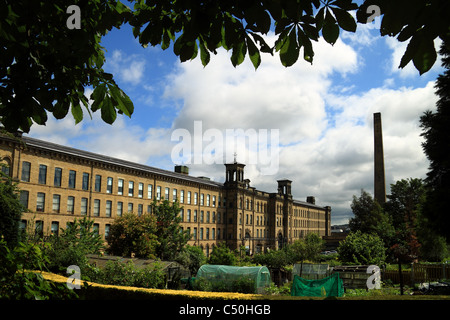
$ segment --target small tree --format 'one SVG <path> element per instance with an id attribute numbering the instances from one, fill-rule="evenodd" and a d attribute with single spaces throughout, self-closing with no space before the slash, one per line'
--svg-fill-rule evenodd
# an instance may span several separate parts
<path id="1" fill-rule="evenodd" d="M 340 243 L 337 250 L 341 261 L 349 263 L 353 263 L 365 265 L 366 264 L 375 264 L 377 265 L 383 263 L 386 259 L 384 243 L 382 239 L 376 235 L 372 234 L 364 233 L 360 231 L 350 232 L 348 236 Z"/>
<path id="2" fill-rule="evenodd" d="M 187 243 L 190 238 L 188 231 L 183 231 L 180 224 L 181 222 L 180 212 L 182 208 L 179 206 L 178 202 L 170 202 L 166 199 L 158 204 L 155 200 L 152 204 L 153 213 L 156 219 L 156 228 L 155 233 L 159 242 L 156 248 L 156 253 L 162 260 L 174 258 L 183 248 Z"/>
<path id="3" fill-rule="evenodd" d="M 192 276 L 194 276 L 202 265 L 206 263 L 207 259 L 204 253 L 200 247 L 194 246 L 186 245 L 183 249 L 177 256 L 175 260 L 182 265 L 187 268 L 188 268 Z"/>
<path id="4" fill-rule="evenodd" d="M 4 238 L 10 248 L 14 247 L 18 244 L 19 238 L 19 224 L 22 213 L 25 209 L 19 201 L 18 196 L 19 191 L 15 183 L 0 170 L 0 238 Z"/>
<path id="5" fill-rule="evenodd" d="M 104 246 L 101 237 L 93 228 L 94 221 L 85 217 L 79 220 L 75 219 L 65 230 L 64 228 L 59 236 L 52 235 L 48 240 L 49 246 L 44 248 L 49 258 L 49 263 L 48 267 L 51 272 L 62 272 L 65 274 L 67 266 L 76 265 L 82 268 L 88 264 L 87 254 L 98 254 L 103 250 Z"/>
<path id="6" fill-rule="evenodd" d="M 218 244 L 220 245 L 214 247 L 209 258 L 209 263 L 211 264 L 226 265 L 230 265 L 232 266 L 236 264 L 236 257 L 233 253 L 227 246 L 225 243 Z"/>
<path id="7" fill-rule="evenodd" d="M 108 246 L 109 244 L 108 252 L 115 255 L 127 256 L 131 256 L 131 253 L 135 253 L 136 256 L 145 258 L 154 257 L 158 243 L 156 233 L 156 218 L 150 214 L 144 214 L 140 217 L 132 213 L 125 213 L 122 217 L 116 218 L 114 222 L 111 226 L 109 235 L 107 238 Z"/>

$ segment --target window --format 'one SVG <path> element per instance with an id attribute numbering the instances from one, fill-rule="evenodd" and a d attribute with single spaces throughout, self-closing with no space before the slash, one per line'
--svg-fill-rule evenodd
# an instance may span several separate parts
<path id="1" fill-rule="evenodd" d="M 82 178 L 82 190 L 88 190 L 89 188 L 89 173 L 84 172 Z"/>
<path id="2" fill-rule="evenodd" d="M 11 162 L 9 158 L 5 157 L 1 160 L 1 170 L 6 176 L 10 176 L 10 172 Z"/>
<path id="3" fill-rule="evenodd" d="M 60 211 L 60 195 L 55 195 L 57 194 L 53 195 L 53 202 L 52 209 L 54 213 L 59 213 Z"/>
<path id="4" fill-rule="evenodd" d="M 184 203 L 184 190 L 181 190 L 180 193 L 180 203 Z"/>
<path id="5" fill-rule="evenodd" d="M 142 216 L 143 212 L 143 204 L 138 204 L 138 215 L 139 217 Z"/>
<path id="6" fill-rule="evenodd" d="M 129 185 L 128 196 L 131 196 L 131 198 L 134 194 L 134 183 L 133 181 L 129 181 Z"/>
<path id="7" fill-rule="evenodd" d="M 133 212 L 133 203 L 128 203 L 128 212 Z"/>
<path id="8" fill-rule="evenodd" d="M 119 195 L 123 195 L 123 188 L 124 180 L 122 179 L 118 179 L 118 193 Z"/>
<path id="9" fill-rule="evenodd" d="M 181 222 L 184 222 L 184 209 L 180 209 L 180 214 Z"/>
<path id="10" fill-rule="evenodd" d="M 21 190 L 20 193 L 20 199 L 19 199 L 21 204 L 26 208 L 28 208 L 29 195 L 29 191 Z"/>
<path id="11" fill-rule="evenodd" d="M 107 177 L 107 182 L 106 193 L 112 193 L 113 179 L 112 177 Z"/>
<path id="12" fill-rule="evenodd" d="M 216 207 L 216 197 L 214 194 L 212 197 L 212 206 L 215 207 Z"/>
<path id="13" fill-rule="evenodd" d="M 68 196 L 67 205 L 67 212 L 73 214 L 74 212 L 74 197 L 72 196 Z"/>
<path id="14" fill-rule="evenodd" d="M 22 167 L 21 180 L 25 182 L 30 182 L 30 177 L 31 163 L 29 162 L 23 161 L 22 163 Z"/>
<path id="15" fill-rule="evenodd" d="M 118 202 L 117 205 L 117 216 L 120 217 L 122 216 L 123 208 L 123 202 Z"/>
<path id="16" fill-rule="evenodd" d="M 177 189 L 174 188 L 173 191 L 173 197 L 172 201 L 175 202 L 177 201 Z"/>
<path id="17" fill-rule="evenodd" d="M 215 228 L 212 228 L 212 235 L 211 233 L 212 238 L 210 239 L 215 240 Z"/>
<path id="18" fill-rule="evenodd" d="M 80 212 L 81 210 L 81 215 L 87 215 L 88 199 L 86 198 L 81 198 L 81 205 Z"/>
<path id="19" fill-rule="evenodd" d="M 209 235 L 210 229 L 208 228 L 206 228 L 206 240 L 209 240 Z"/>
<path id="20" fill-rule="evenodd" d="M 45 203 L 45 193 L 38 192 L 37 195 L 36 211 L 42 212 L 44 211 Z"/>
<path id="21" fill-rule="evenodd" d="M 110 231 L 111 224 L 110 226 L 110 224 L 106 224 L 105 227 L 105 231 L 104 233 L 106 239 L 109 235 Z"/>
<path id="22" fill-rule="evenodd" d="M 191 209 L 188 209 L 187 212 L 187 222 L 191 222 Z"/>
<path id="23" fill-rule="evenodd" d="M 100 192 L 101 190 L 101 184 L 102 176 L 100 175 L 96 175 L 95 178 L 95 185 L 94 189 L 96 192 Z"/>
<path id="24" fill-rule="evenodd" d="M 166 187 L 165 188 L 165 197 L 164 198 L 165 200 L 169 200 L 169 196 L 170 188 Z"/>
<path id="25" fill-rule="evenodd" d="M 161 198 L 161 187 L 159 186 L 157 186 L 157 189 L 156 200 L 160 200 Z"/>
<path id="26" fill-rule="evenodd" d="M 195 192 L 194 195 L 194 205 L 197 205 L 198 201 L 198 193 Z"/>
<path id="27" fill-rule="evenodd" d="M 94 203 L 93 214 L 94 216 L 98 217 L 100 212 L 100 200 L 98 199 L 94 199 Z"/>
<path id="28" fill-rule="evenodd" d="M 54 180 L 54 186 L 57 187 L 61 187 L 62 173 L 62 169 L 58 167 L 55 167 Z"/>
<path id="29" fill-rule="evenodd" d="M 204 195 L 205 194 L 201 193 L 200 198 L 200 205 L 203 206 L 204 204 Z"/>
<path id="30" fill-rule="evenodd" d="M 196 240 L 197 238 L 197 229 L 198 228 L 194 227 L 193 232 L 193 239 Z"/>
<path id="31" fill-rule="evenodd" d="M 51 234 L 57 236 L 58 236 L 59 232 L 59 222 L 55 221 L 54 220 L 51 224 Z"/>
<path id="32" fill-rule="evenodd" d="M 43 221 L 39 220 L 35 222 L 35 236 L 42 237 L 43 237 L 43 231 L 44 227 L 43 225 Z"/>
<path id="33" fill-rule="evenodd" d="M 93 232 L 95 235 L 99 235 L 99 225 L 98 223 L 94 223 L 93 226 Z"/>
<path id="34" fill-rule="evenodd" d="M 74 170 L 70 170 L 69 173 L 69 178 L 68 187 L 71 188 L 75 188 L 76 182 L 76 172 Z"/>
<path id="35" fill-rule="evenodd" d="M 191 191 L 188 191 L 187 196 L 187 204 L 191 204 Z"/>
<path id="36" fill-rule="evenodd" d="M 203 236 L 204 228 L 200 228 L 200 236 L 199 234 L 200 240 L 203 240 Z"/>
<path id="37" fill-rule="evenodd" d="M 107 217 L 111 217 L 112 202 L 111 200 L 107 200 L 106 202 L 105 211 L 105 216 Z"/>
<path id="38" fill-rule="evenodd" d="M 206 206 L 210 206 L 210 196 L 211 195 L 207 194 L 206 201 Z"/>
<path id="39" fill-rule="evenodd" d="M 147 192 L 148 190 L 148 196 L 147 194 L 148 199 L 152 199 L 152 187 L 154 187 L 150 184 L 149 183 L 148 188 Z"/>
<path id="40" fill-rule="evenodd" d="M 45 165 L 39 165 L 39 174 L 38 183 L 41 184 L 46 184 L 47 170 L 47 166 Z"/>
<path id="41" fill-rule="evenodd" d="M 193 216 L 194 222 L 197 222 L 197 210 L 194 210 L 194 218 Z"/>
<path id="42" fill-rule="evenodd" d="M 111 225 L 109 224 L 105 224 L 105 238 L 108 238 L 110 230 L 111 230 Z"/>
<path id="43" fill-rule="evenodd" d="M 139 183 L 138 188 L 138 196 L 139 198 L 143 198 L 143 193 L 144 185 L 143 183 Z"/>

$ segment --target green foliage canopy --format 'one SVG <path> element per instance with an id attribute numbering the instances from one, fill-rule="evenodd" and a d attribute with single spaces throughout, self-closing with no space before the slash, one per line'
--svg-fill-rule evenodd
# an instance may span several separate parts
<path id="1" fill-rule="evenodd" d="M 384 243 L 381 238 L 376 235 L 363 233 L 359 230 L 355 232 L 350 232 L 348 236 L 342 241 L 340 243 L 337 250 L 341 261 L 349 263 L 354 263 L 364 265 L 368 265 L 372 264 L 379 265 L 385 261 L 386 257 Z"/>
<path id="2" fill-rule="evenodd" d="M 437 38 L 448 41 L 450 28 L 450 7 L 447 0 L 424 1 L 408 1 L 367 0 L 359 6 L 351 0 L 209 0 L 205 1 L 185 0 L 181 1 L 165 0 L 152 1 L 132 0 L 133 10 L 116 0 L 80 0 L 71 2 L 80 9 L 80 29 L 69 29 L 66 22 L 71 18 L 67 12 L 67 1 L 4 0 L 0 4 L 0 121 L 9 132 L 20 130 L 28 132 L 33 123 L 45 125 L 48 113 L 59 119 L 64 118 L 70 110 L 76 124 L 83 119 L 83 106 L 90 113 L 100 110 L 102 119 L 111 125 L 119 113 L 131 116 L 134 109 L 133 103 L 114 81 L 113 75 L 104 72 L 103 65 L 105 60 L 104 49 L 100 46 L 101 39 L 108 31 L 128 23 L 133 27 L 133 34 L 143 46 L 159 46 L 164 50 L 171 47 L 182 62 L 199 57 L 205 67 L 220 47 L 231 51 L 231 63 L 235 66 L 240 65 L 248 55 L 255 68 L 261 64 L 261 53 L 278 54 L 282 65 L 288 68 L 298 61 L 302 50 L 304 60 L 312 64 L 314 55 L 313 45 L 321 36 L 332 45 L 338 40 L 341 30 L 356 32 L 357 22 L 365 24 L 374 19 L 373 11 L 382 15 L 380 35 L 396 37 L 400 42 L 409 41 L 399 67 L 404 67 L 411 61 L 421 74 L 428 71 L 433 65 L 437 56 L 433 40 Z M 264 38 L 272 29 L 277 38 L 273 46 L 268 45 Z M 90 86 L 94 89 L 90 97 L 94 101 L 90 106 L 84 90 Z M 356 11 L 357 20 L 350 14 Z"/>

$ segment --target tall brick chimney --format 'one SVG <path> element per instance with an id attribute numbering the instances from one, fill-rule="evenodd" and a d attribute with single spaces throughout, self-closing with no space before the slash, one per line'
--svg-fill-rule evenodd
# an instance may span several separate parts
<path id="1" fill-rule="evenodd" d="M 384 164 L 384 158 L 383 143 L 382 130 L 381 113 L 373 113 L 374 135 L 374 197 L 380 205 L 383 205 L 386 201 L 385 173 Z"/>

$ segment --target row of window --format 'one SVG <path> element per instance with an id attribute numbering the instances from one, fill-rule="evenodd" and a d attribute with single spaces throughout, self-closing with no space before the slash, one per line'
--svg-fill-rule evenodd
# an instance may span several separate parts
<path id="1" fill-rule="evenodd" d="M 224 198 L 222 203 L 220 196 L 213 195 L 200 193 L 200 198 L 197 192 L 192 193 L 191 191 L 180 190 L 173 188 L 171 193 L 170 187 L 165 187 L 163 196 L 161 186 L 156 186 L 156 200 L 161 200 L 164 195 L 164 199 L 175 202 L 177 200 L 181 203 L 192 204 L 197 205 L 199 202 L 201 206 L 216 207 L 216 200 L 218 200 L 218 206 L 225 205 L 226 199 Z M 125 179 L 117 179 L 117 194 L 122 195 L 127 194 L 131 197 L 135 197 L 135 181 L 128 181 L 128 193 L 125 192 Z M 23 160 L 22 165 L 21 181 L 30 182 L 31 163 Z M 47 184 L 47 166 L 42 164 L 39 167 L 38 184 Z M 55 167 L 53 186 L 58 187 L 62 187 L 62 168 Z M 67 188 L 76 188 L 77 174 L 76 170 L 69 170 L 68 183 Z M 81 189 L 88 191 L 90 188 L 90 174 L 86 172 L 82 172 Z M 95 175 L 94 186 L 94 192 L 102 192 L 102 175 Z M 113 194 L 113 177 L 106 177 L 106 193 Z M 140 181 L 137 185 L 137 198 L 144 198 L 144 190 L 145 184 Z M 147 199 L 153 199 L 153 184 L 147 184 Z"/>
<path id="2" fill-rule="evenodd" d="M 181 221 L 184 222 L 219 223 L 223 223 L 224 219 L 221 212 L 209 211 L 200 210 L 200 215 L 197 210 L 186 209 L 186 215 L 183 208 L 180 212 Z M 95 217 L 105 216 L 103 217 L 112 217 L 113 201 L 109 200 L 105 200 L 104 209 L 101 208 L 101 199 L 94 199 L 93 202 L 92 215 Z M 36 212 L 45 212 L 46 194 L 38 191 L 36 199 Z M 60 213 L 64 212 L 61 203 L 61 195 L 57 194 L 53 194 L 52 203 L 52 213 Z M 66 203 L 66 213 L 73 214 L 75 213 L 75 196 L 68 196 Z M 88 198 L 84 197 L 81 197 L 80 202 L 80 215 L 88 215 Z M 21 190 L 20 195 L 20 201 L 24 207 L 29 208 L 29 191 Z M 124 203 L 121 201 L 117 201 L 116 206 L 116 216 L 121 217 L 124 211 Z M 142 216 L 144 209 L 144 204 L 137 204 L 137 212 L 138 216 Z M 127 208 L 127 212 L 135 212 L 135 204 L 129 201 Z M 152 213 L 152 205 L 147 205 L 147 213 Z M 104 210 L 104 215 L 101 215 L 101 210 Z"/>
<path id="3" fill-rule="evenodd" d="M 200 193 L 200 198 L 198 192 L 191 193 L 191 191 L 179 190 L 179 195 L 177 189 L 173 188 L 171 193 L 170 187 L 164 187 L 164 199 L 168 200 L 177 201 L 181 203 L 192 204 L 197 205 L 199 201 L 201 206 L 209 206 L 216 207 L 216 200 L 218 200 L 218 207 L 225 206 L 226 202 L 225 197 L 221 202 L 221 197 L 213 195 Z M 22 165 L 21 181 L 30 182 L 31 163 L 23 160 Z M 47 184 L 48 169 L 47 165 L 39 164 L 38 184 Z M 54 187 L 62 187 L 62 181 L 63 169 L 59 167 L 55 167 L 53 183 Z M 67 187 L 72 189 L 76 188 L 77 174 L 76 170 L 69 170 Z M 90 190 L 90 174 L 83 171 L 81 181 L 81 189 L 86 191 Z M 102 192 L 102 175 L 95 175 L 93 190 L 96 192 Z M 117 195 L 125 195 L 125 179 L 118 179 L 117 184 Z M 113 194 L 113 177 L 106 177 L 106 186 L 105 193 Z M 262 202 L 257 201 L 255 206 L 256 212 L 267 212 L 267 204 Z M 141 182 L 137 184 L 137 198 L 144 198 L 144 190 L 145 184 Z M 135 196 L 135 181 L 128 181 L 128 196 L 132 197 Z M 153 184 L 147 184 L 147 199 L 153 199 Z M 156 200 L 161 200 L 163 196 L 161 186 L 156 186 Z M 245 201 L 245 208 L 248 210 L 253 210 L 253 201 L 247 198 Z M 282 205 L 277 205 L 277 213 L 282 213 Z M 239 209 L 244 207 L 242 197 L 239 202 Z"/>
<path id="4" fill-rule="evenodd" d="M 191 240 L 215 240 L 226 239 L 220 228 L 200 228 L 194 227 L 192 233 L 190 227 L 186 228 L 186 230 L 191 237 Z M 35 235 L 42 237 L 44 234 L 44 222 L 41 220 L 36 220 L 35 222 L 34 231 Z M 60 231 L 60 225 L 59 221 L 52 221 L 50 230 L 52 235 L 58 236 Z M 27 220 L 21 220 L 20 225 L 21 230 L 27 230 Z M 105 224 L 105 230 L 104 237 L 106 238 L 109 234 L 111 225 L 109 224 Z M 99 227 L 100 227 L 98 223 L 93 223 L 93 231 L 95 234 L 99 234 Z M 69 228 L 72 223 L 70 222 L 66 224 L 66 228 Z M 183 228 L 180 229 L 183 231 Z"/>

